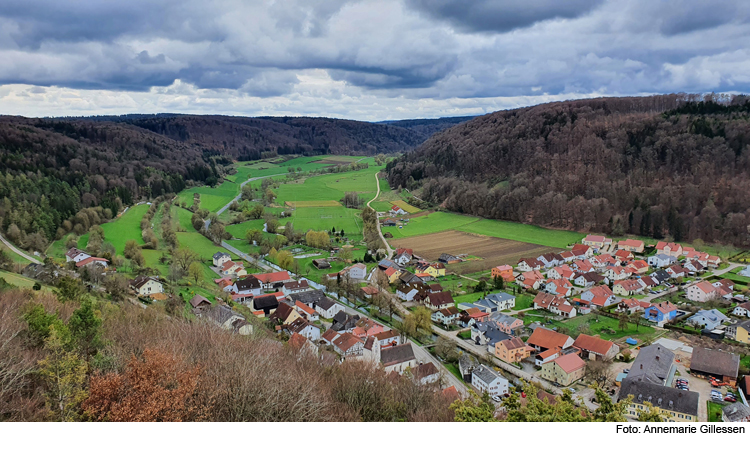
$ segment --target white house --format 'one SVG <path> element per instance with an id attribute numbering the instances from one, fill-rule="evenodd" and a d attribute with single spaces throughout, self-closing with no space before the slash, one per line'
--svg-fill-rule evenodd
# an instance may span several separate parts
<path id="1" fill-rule="evenodd" d="M 92 256 L 77 248 L 70 248 L 66 253 L 66 262 L 73 261 L 77 263 Z"/>
<path id="2" fill-rule="evenodd" d="M 744 317 L 750 317 L 750 302 L 748 302 L 737 305 L 732 312 L 732 314 L 737 316 Z"/>
<path id="3" fill-rule="evenodd" d="M 220 267 L 225 263 L 229 261 L 231 261 L 231 257 L 228 253 L 222 252 L 218 252 L 213 255 L 213 265 L 216 267 Z"/>
<path id="4" fill-rule="evenodd" d="M 706 281 L 702 281 L 688 287 L 687 292 L 687 298 L 692 301 L 703 302 L 708 301 L 717 297 L 717 291 L 715 287 L 710 283 Z"/>
<path id="5" fill-rule="evenodd" d="M 332 319 L 339 312 L 344 311 L 344 306 L 326 297 L 319 300 L 315 303 L 315 311 L 319 313 L 321 317 L 328 319 Z"/>
<path id="6" fill-rule="evenodd" d="M 750 265 L 748 266 L 746 266 L 742 271 L 738 272 L 738 275 L 748 277 L 750 277 Z"/>
<path id="7" fill-rule="evenodd" d="M 410 262 L 413 256 L 413 252 L 412 249 L 400 248 L 396 250 L 396 256 L 394 259 L 395 262 L 401 266 L 404 266 Z"/>
<path id="8" fill-rule="evenodd" d="M 676 263 L 678 259 L 673 256 L 664 254 L 653 255 L 648 257 L 647 261 L 649 266 L 657 268 L 667 267 L 672 265 Z"/>
<path id="9" fill-rule="evenodd" d="M 408 368 L 413 368 L 417 366 L 417 361 L 411 343 L 405 343 L 407 344 L 398 345 L 390 347 L 382 348 L 380 352 L 381 358 L 381 363 L 386 373 L 395 372 L 402 374 Z"/>
<path id="10" fill-rule="evenodd" d="M 472 386 L 480 392 L 488 392 L 492 397 L 501 396 L 509 392 L 509 385 L 508 380 L 499 375 L 496 371 L 482 364 L 472 372 L 471 379 Z"/>
<path id="11" fill-rule="evenodd" d="M 288 325 L 286 325 L 286 328 L 290 334 L 298 333 L 301 335 L 314 342 L 319 341 L 321 336 L 320 329 L 303 318 L 301 317 L 292 322 Z"/>
<path id="12" fill-rule="evenodd" d="M 159 293 L 163 293 L 163 284 L 156 279 L 151 277 L 140 276 L 133 280 L 130 284 L 131 286 L 139 296 L 147 296 Z"/>
<path id="13" fill-rule="evenodd" d="M 366 278 L 367 272 L 367 268 L 365 264 L 361 263 L 357 263 L 342 270 L 342 275 L 347 274 L 349 279 L 356 280 L 361 280 Z"/>
<path id="14" fill-rule="evenodd" d="M 454 321 L 458 319 L 460 312 L 455 306 L 451 306 L 451 307 L 440 309 L 432 313 L 431 319 L 435 322 L 441 323 L 446 326 L 451 325 Z"/>

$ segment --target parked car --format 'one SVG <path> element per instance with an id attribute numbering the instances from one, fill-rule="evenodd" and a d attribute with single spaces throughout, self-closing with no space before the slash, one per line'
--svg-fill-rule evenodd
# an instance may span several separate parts
<path id="1" fill-rule="evenodd" d="M 724 401 L 725 401 L 733 403 L 737 401 L 736 398 L 730 396 L 726 396 L 724 399 Z"/>

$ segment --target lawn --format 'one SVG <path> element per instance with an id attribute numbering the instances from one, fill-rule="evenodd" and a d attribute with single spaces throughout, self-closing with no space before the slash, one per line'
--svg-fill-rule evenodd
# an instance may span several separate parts
<path id="1" fill-rule="evenodd" d="M 0 271 L 0 277 L 10 284 L 16 287 L 23 288 L 32 288 L 36 282 L 36 280 L 29 278 L 13 273 L 4 271 Z M 52 290 L 49 287 L 42 285 L 42 290 Z"/>
<path id="2" fill-rule="evenodd" d="M 317 230 L 326 230 L 330 231 L 333 226 L 338 231 L 344 229 L 345 234 L 362 236 L 362 228 L 361 211 L 356 209 L 347 208 L 340 206 L 338 207 L 325 207 L 297 208 L 292 215 L 291 220 L 296 231 L 305 232 L 310 229 Z"/>
<path id="3" fill-rule="evenodd" d="M 31 262 L 30 261 L 11 250 L 6 246 L 0 242 L 0 249 L 15 263 L 27 264 Z M 63 241 L 54 241 L 53 245 L 59 242 L 58 246 L 61 251 L 62 258 L 64 258 L 64 253 L 68 250 L 64 248 Z M 48 248 L 48 255 L 52 256 L 50 253 L 51 245 L 49 250 Z M 26 252 L 27 254 L 32 253 L 33 252 Z M 59 249 L 55 248 L 55 252 Z"/>
<path id="4" fill-rule="evenodd" d="M 251 220 L 244 222 L 232 225 L 226 226 L 225 230 L 235 237 L 239 239 L 245 239 L 248 230 L 263 230 L 265 222 L 264 219 L 259 219 L 255 220 Z"/>
<path id="5" fill-rule="evenodd" d="M 433 212 L 433 213 L 411 219 L 409 223 L 402 228 L 394 227 L 387 227 L 383 228 L 383 232 L 390 232 L 394 239 L 422 235 L 437 233 L 443 231 L 456 229 L 481 220 L 476 217 L 462 215 L 444 212 Z"/>
<path id="6" fill-rule="evenodd" d="M 140 223 L 144 215 L 149 210 L 149 205 L 145 204 L 141 204 L 130 208 L 119 218 L 111 222 L 100 225 L 104 231 L 105 241 L 111 242 L 114 246 L 118 254 L 122 254 L 124 250 L 126 242 L 130 240 L 134 240 L 140 245 L 144 244 L 141 233 Z M 79 239 L 79 246 L 81 244 Z"/>
<path id="7" fill-rule="evenodd" d="M 363 194 L 376 192 L 377 188 L 374 174 L 379 170 L 375 167 L 363 170 L 329 174 L 309 177 L 302 182 L 288 183 L 283 184 L 276 190 L 277 196 L 276 203 L 281 204 L 285 202 L 334 200 L 338 201 L 343 198 L 345 193 L 351 191 Z"/>
<path id="8" fill-rule="evenodd" d="M 568 231 L 546 229 L 537 226 L 505 221 L 482 219 L 457 228 L 458 230 L 488 236 L 541 245 L 560 248 L 565 248 L 570 244 L 580 242 L 585 234 Z"/>
<path id="9" fill-rule="evenodd" d="M 590 327 L 586 334 L 593 335 L 600 335 L 601 339 L 614 340 L 628 336 L 643 336 L 652 334 L 656 331 L 652 327 L 643 325 L 639 326 L 637 332 L 635 324 L 629 323 L 625 330 L 619 330 L 619 321 L 613 318 L 602 316 L 598 316 L 598 323 L 596 316 L 592 314 L 578 316 L 572 319 L 563 322 L 553 321 L 551 326 L 555 327 L 565 328 L 569 333 L 573 334 L 578 332 L 578 327 L 585 323 Z M 610 334 L 602 330 L 611 328 L 616 333 Z"/>
<path id="10" fill-rule="evenodd" d="M 217 211 L 228 203 L 239 194 L 240 184 L 229 181 L 225 181 L 216 187 L 205 186 L 190 188 L 179 193 L 178 198 L 186 203 L 189 208 L 193 203 L 194 193 L 200 193 L 200 207 L 207 209 L 211 212 Z"/>
<path id="11" fill-rule="evenodd" d="M 707 401 L 707 406 L 708 422 L 722 422 L 722 411 L 723 405 L 711 401 Z"/>
<path id="12" fill-rule="evenodd" d="M 402 200 L 397 200 L 390 202 L 394 205 L 399 207 L 408 213 L 412 214 L 422 211 L 418 208 L 413 206 Z"/>
<path id="13" fill-rule="evenodd" d="M 373 201 L 370 205 L 375 211 L 380 212 L 386 212 L 390 211 L 393 205 L 389 202 L 385 201 Z"/>
<path id="14" fill-rule="evenodd" d="M 534 296 L 527 294 L 520 294 L 516 296 L 516 305 L 511 309 L 516 310 L 521 310 L 533 307 L 533 302 Z"/>

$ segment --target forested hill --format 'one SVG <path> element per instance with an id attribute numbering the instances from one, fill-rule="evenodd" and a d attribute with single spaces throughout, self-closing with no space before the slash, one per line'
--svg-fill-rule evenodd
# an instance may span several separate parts
<path id="1" fill-rule="evenodd" d="M 388 175 L 391 186 L 422 188 L 421 197 L 457 212 L 560 228 L 606 232 L 616 235 L 626 232 L 660 238 L 669 235 L 677 240 L 690 241 L 699 239 L 744 245 L 749 245 L 750 205 L 750 105 L 745 97 L 719 98 L 678 95 L 632 98 L 608 98 L 562 102 L 488 114 L 451 128 L 430 138 L 415 151 L 388 164 Z"/>
<path id="2" fill-rule="evenodd" d="M 180 115 L 160 114 L 156 115 L 133 115 L 54 119 L 58 121 L 109 121 L 133 125 L 157 133 L 174 140 L 221 152 L 239 160 L 258 160 L 268 152 L 280 154 L 327 154 L 372 155 L 380 153 L 404 152 L 412 149 L 426 140 L 432 133 L 424 127 L 413 131 L 407 127 L 339 119 L 302 117 L 249 117 Z"/>
<path id="3" fill-rule="evenodd" d="M 378 123 L 395 127 L 399 127 L 407 129 L 417 133 L 425 140 L 434 134 L 458 124 L 466 122 L 477 116 L 461 116 L 459 117 L 448 117 L 433 119 L 416 119 L 389 121 L 383 121 Z"/>

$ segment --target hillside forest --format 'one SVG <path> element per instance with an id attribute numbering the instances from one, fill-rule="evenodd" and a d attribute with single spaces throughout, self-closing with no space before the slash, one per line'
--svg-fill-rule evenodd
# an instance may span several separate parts
<path id="1" fill-rule="evenodd" d="M 750 104 L 745 96 L 693 96 L 676 94 L 650 97 L 591 99 L 548 104 L 489 114 L 455 126 L 435 135 L 414 151 L 390 162 L 387 167 L 389 185 L 418 191 L 421 199 L 452 211 L 555 228 L 606 233 L 617 236 L 625 233 L 684 241 L 702 240 L 744 246 L 750 244 Z"/>

